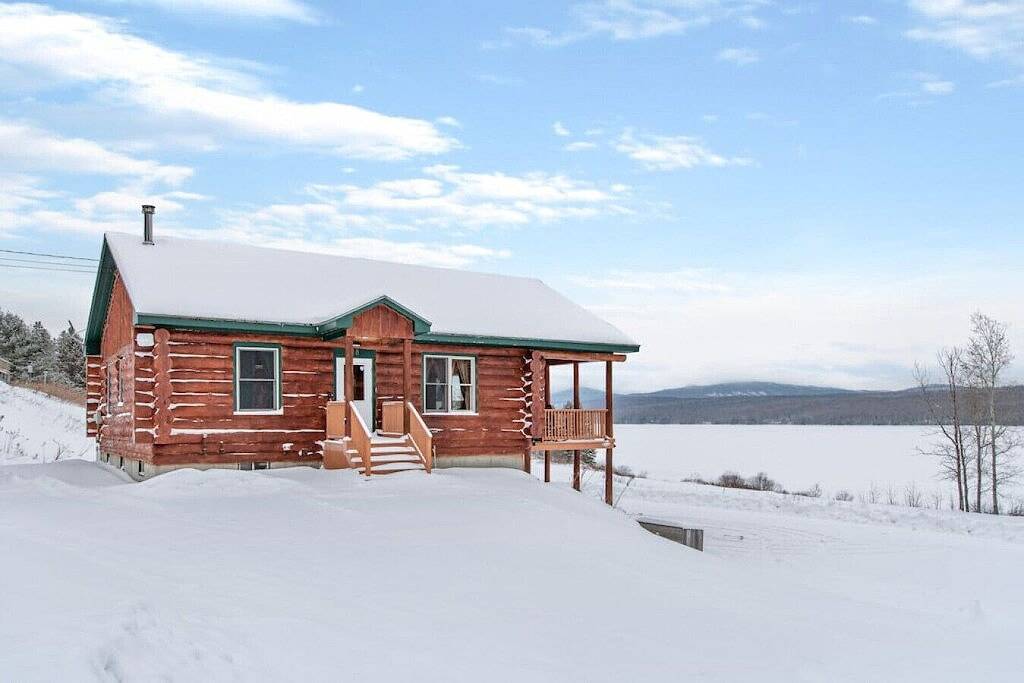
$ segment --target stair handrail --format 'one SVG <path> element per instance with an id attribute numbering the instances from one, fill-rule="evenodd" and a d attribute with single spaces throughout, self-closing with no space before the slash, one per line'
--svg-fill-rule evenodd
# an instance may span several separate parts
<path id="1" fill-rule="evenodd" d="M 407 402 L 407 410 L 409 414 L 409 435 L 423 463 L 425 471 L 429 474 L 432 470 L 433 464 L 433 454 L 432 433 L 420 414 L 416 409 L 412 402 Z"/>
<path id="2" fill-rule="evenodd" d="M 358 410 L 353 406 L 352 402 L 346 402 L 348 417 L 351 427 L 351 432 L 350 436 L 352 445 L 358 453 L 362 462 L 365 476 L 370 476 L 372 472 L 371 449 L 371 440 L 369 432 L 363 419 Z"/>

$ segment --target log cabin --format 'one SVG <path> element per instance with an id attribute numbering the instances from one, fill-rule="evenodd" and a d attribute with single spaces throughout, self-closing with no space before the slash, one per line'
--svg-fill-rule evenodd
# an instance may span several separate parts
<path id="1" fill-rule="evenodd" d="M 104 235 L 86 335 L 87 373 L 87 432 L 96 438 L 98 457 L 140 480 L 177 468 L 265 468 L 303 465 L 327 468 L 353 468 L 367 476 L 434 467 L 499 466 L 530 470 L 533 452 L 544 452 L 545 480 L 550 480 L 550 451 L 573 451 L 573 484 L 579 490 L 581 450 L 605 450 L 605 499 L 611 503 L 614 438 L 612 415 L 613 367 L 640 347 L 621 331 L 535 279 L 176 237 L 153 238 L 153 206 L 145 205 L 142 237 L 113 232 Z M 606 404 L 603 409 L 582 409 L 579 398 L 581 363 L 604 365 Z M 571 409 L 551 406 L 550 368 L 571 364 L 574 400 Z"/>

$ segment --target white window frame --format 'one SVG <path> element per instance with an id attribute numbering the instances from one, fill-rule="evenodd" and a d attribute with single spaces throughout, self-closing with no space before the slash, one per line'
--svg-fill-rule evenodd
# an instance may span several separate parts
<path id="1" fill-rule="evenodd" d="M 422 404 L 424 408 L 423 415 L 477 415 L 478 385 L 477 358 L 471 355 L 448 354 L 438 353 L 424 353 L 422 363 Z M 445 394 L 448 410 L 427 410 L 427 383 L 426 365 L 429 358 L 438 358 L 446 360 L 446 389 Z M 452 363 L 456 360 L 469 360 L 472 376 L 469 405 L 469 409 L 455 410 L 450 410 L 451 396 L 450 392 L 452 371 Z"/>
<path id="2" fill-rule="evenodd" d="M 234 350 L 235 354 L 234 363 L 234 384 L 235 398 L 234 415 L 283 415 L 281 352 L 280 347 L 255 345 L 248 346 L 244 345 L 237 345 Z M 241 399 L 240 384 L 243 380 L 240 376 L 241 366 L 240 357 L 241 351 L 273 351 L 275 364 L 273 374 L 275 407 L 271 409 L 242 409 L 240 405 Z M 258 381 L 268 381 L 266 380 L 254 380 Z"/>

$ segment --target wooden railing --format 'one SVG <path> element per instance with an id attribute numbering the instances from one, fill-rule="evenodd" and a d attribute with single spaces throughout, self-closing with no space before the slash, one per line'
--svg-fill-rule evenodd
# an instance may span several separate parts
<path id="1" fill-rule="evenodd" d="M 381 416 L 381 432 L 390 435 L 400 435 L 405 433 L 404 421 L 405 401 L 387 401 L 382 403 Z"/>
<path id="2" fill-rule="evenodd" d="M 583 441 L 603 439 L 607 437 L 606 419 L 607 411 L 603 409 L 546 409 L 544 417 L 544 441 Z"/>
<path id="3" fill-rule="evenodd" d="M 357 451 L 360 457 L 365 475 L 369 476 L 372 474 L 371 451 L 371 437 L 363 419 L 358 410 L 354 407 L 352 403 L 346 403 L 346 408 L 347 418 L 351 424 L 350 443 L 352 448 Z"/>
<path id="4" fill-rule="evenodd" d="M 410 432 L 410 437 L 423 462 L 425 471 L 429 474 L 432 470 L 433 462 L 433 456 L 432 433 L 420 414 L 411 402 L 407 402 L 406 407 L 409 414 Z"/>

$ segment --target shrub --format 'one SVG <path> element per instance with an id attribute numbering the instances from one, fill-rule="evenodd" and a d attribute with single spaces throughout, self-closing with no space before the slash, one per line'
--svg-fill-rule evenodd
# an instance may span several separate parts
<path id="1" fill-rule="evenodd" d="M 844 490 L 840 490 L 840 491 L 836 493 L 834 497 L 836 501 L 845 502 L 851 502 L 854 500 L 854 496 L 848 491 Z"/>

